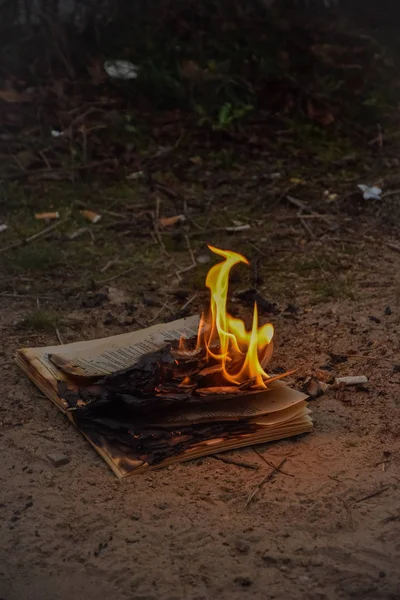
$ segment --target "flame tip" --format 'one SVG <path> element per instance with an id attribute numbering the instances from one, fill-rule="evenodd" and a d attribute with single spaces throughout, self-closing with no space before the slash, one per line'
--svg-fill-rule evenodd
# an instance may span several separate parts
<path id="1" fill-rule="evenodd" d="M 230 272 L 233 266 L 239 263 L 249 264 L 248 259 L 236 252 L 220 249 L 208 244 L 209 250 L 225 259 L 210 268 L 206 280 L 206 285 L 210 290 L 210 321 L 208 330 L 203 327 L 206 321 L 203 314 L 199 326 L 197 344 L 206 348 L 208 358 L 220 362 L 223 379 L 231 384 L 238 385 L 249 380 L 254 380 L 258 387 L 266 388 L 265 382 L 269 377 L 261 365 L 260 359 L 264 366 L 268 361 L 272 353 L 272 345 L 270 346 L 273 335 L 273 327 L 270 323 L 258 327 L 258 307 L 255 301 L 251 330 L 247 331 L 243 320 L 232 317 L 227 311 L 227 304 L 229 277 Z"/>

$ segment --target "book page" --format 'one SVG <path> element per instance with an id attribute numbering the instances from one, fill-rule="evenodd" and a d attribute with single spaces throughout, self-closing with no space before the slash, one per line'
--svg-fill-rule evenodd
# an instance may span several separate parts
<path id="1" fill-rule="evenodd" d="M 283 385 L 277 385 L 265 391 L 226 400 L 222 400 L 211 403 L 201 404 L 185 408 L 170 409 L 167 414 L 163 415 L 161 421 L 152 423 L 152 425 L 181 426 L 191 423 L 209 422 L 216 421 L 236 421 L 273 413 L 279 414 L 277 421 L 283 420 L 287 417 L 281 412 L 307 399 L 306 395 L 298 391 Z"/>
<path id="2" fill-rule="evenodd" d="M 199 322 L 199 316 L 194 316 L 167 323 L 160 324 L 138 331 L 93 341 L 80 348 L 73 344 L 55 348 L 56 352 L 50 352 L 51 362 L 68 374 L 83 377 L 97 377 L 111 374 L 130 367 L 145 354 L 158 350 L 166 341 L 178 339 L 182 336 L 188 338 L 196 336 Z"/>
<path id="3" fill-rule="evenodd" d="M 141 330 L 104 338 L 67 344 L 63 346 L 52 346 L 41 348 L 27 348 L 18 351 L 34 368 L 47 376 L 57 380 L 66 379 L 62 372 L 75 376 L 90 377 L 108 375 L 122 369 L 130 367 L 144 354 L 158 349 L 168 340 L 178 339 L 182 336 L 189 337 L 196 335 L 199 321 L 199 316 L 193 316 L 168 323 L 163 323 Z"/>

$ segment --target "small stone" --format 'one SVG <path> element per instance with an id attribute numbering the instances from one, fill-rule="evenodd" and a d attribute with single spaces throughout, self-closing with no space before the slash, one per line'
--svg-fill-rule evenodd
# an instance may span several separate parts
<path id="1" fill-rule="evenodd" d="M 387 306 L 384 311 L 384 313 L 387 317 L 388 316 L 392 315 L 392 311 L 390 306 Z"/>
<path id="2" fill-rule="evenodd" d="M 372 321 L 378 324 L 382 323 L 381 322 L 381 320 L 377 317 L 373 315 L 371 315 L 370 314 L 369 319 Z"/>
<path id="3" fill-rule="evenodd" d="M 207 264 L 210 260 L 210 256 L 207 254 L 202 254 L 197 257 L 197 263 L 200 264 Z"/>
<path id="4" fill-rule="evenodd" d="M 62 453 L 51 453 L 53 454 L 48 454 L 47 457 L 53 465 L 53 466 L 58 467 L 68 464 L 70 462 L 70 458 L 66 455 Z"/>
<path id="5" fill-rule="evenodd" d="M 277 564 L 278 563 L 278 559 L 274 556 L 271 555 L 267 553 L 265 553 L 262 557 L 263 561 L 269 566 L 273 566 Z"/>
<path id="6" fill-rule="evenodd" d="M 235 578 L 234 582 L 239 585 L 243 587 L 249 587 L 251 586 L 253 582 L 252 581 L 249 577 L 242 577 L 240 576 Z"/>
<path id="7" fill-rule="evenodd" d="M 240 539 L 236 541 L 235 546 L 236 550 L 243 554 L 248 554 L 250 550 L 250 545 L 246 542 L 243 540 Z"/>

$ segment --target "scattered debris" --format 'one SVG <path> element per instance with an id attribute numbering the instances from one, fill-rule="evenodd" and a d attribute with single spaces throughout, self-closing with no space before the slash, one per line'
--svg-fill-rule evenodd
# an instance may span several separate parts
<path id="1" fill-rule="evenodd" d="M 40 220 L 52 220 L 57 219 L 60 217 L 59 212 L 45 212 L 43 213 L 36 213 L 35 215 L 35 219 Z"/>
<path id="2" fill-rule="evenodd" d="M 158 223 L 161 228 L 170 227 L 175 225 L 179 223 L 185 222 L 186 219 L 185 215 L 181 214 L 180 215 L 176 215 L 171 217 L 160 217 Z"/>
<path id="3" fill-rule="evenodd" d="M 375 464 L 374 466 L 381 466 L 382 471 L 386 472 L 390 466 L 393 459 L 393 453 L 390 451 L 386 450 L 384 451 L 383 452 L 383 456 L 382 460 Z"/>
<path id="4" fill-rule="evenodd" d="M 274 465 L 272 469 L 255 487 L 248 496 L 246 501 L 245 508 L 247 508 L 250 503 L 264 484 L 272 480 L 274 476 L 278 473 L 280 469 L 286 462 L 287 458 L 285 458 L 279 463 L 278 467 Z"/>
<path id="5" fill-rule="evenodd" d="M 332 352 L 328 352 L 329 355 L 333 364 L 340 364 L 346 362 L 347 362 L 348 358 L 346 355 L 340 354 L 336 354 Z"/>
<path id="6" fill-rule="evenodd" d="M 64 343 L 62 337 L 58 328 L 56 326 L 55 330 L 57 338 L 60 344 L 60 345 L 64 345 Z"/>
<path id="7" fill-rule="evenodd" d="M 333 369 L 326 369 L 326 367 L 322 367 L 318 369 L 317 369 L 314 374 L 315 377 L 322 382 L 327 383 L 332 383 L 333 381 L 333 377 L 331 371 Z"/>
<path id="8" fill-rule="evenodd" d="M 329 387 L 329 384 L 322 381 L 313 376 L 307 378 L 302 387 L 301 390 L 305 393 L 311 398 L 314 399 L 322 395 L 326 392 Z"/>
<path id="9" fill-rule="evenodd" d="M 9 227 L 5 224 L 0 224 L 0 233 L 1 233 L 7 230 L 8 228 Z"/>
<path id="10" fill-rule="evenodd" d="M 399 364 L 395 364 L 394 366 L 393 364 L 393 373 L 400 373 L 400 366 Z"/>
<path id="11" fill-rule="evenodd" d="M 370 315 L 369 317 L 369 321 L 370 320 L 378 324 L 382 323 L 381 322 L 381 320 L 379 318 L 372 315 Z"/>
<path id="12" fill-rule="evenodd" d="M 104 63 L 104 69 L 107 74 L 110 78 L 116 79 L 129 80 L 138 78 L 139 71 L 138 67 L 129 61 L 123 60 L 109 60 Z"/>
<path id="13" fill-rule="evenodd" d="M 185 312 L 186 310 L 189 306 L 198 296 L 198 294 L 196 293 L 188 299 L 182 307 L 181 309 L 181 313 Z"/>
<path id="14" fill-rule="evenodd" d="M 256 289 L 249 289 L 244 291 L 236 293 L 236 298 L 237 298 L 245 303 L 253 306 L 256 301 L 259 311 L 272 314 L 277 314 L 280 312 L 276 304 L 269 301 L 262 297 Z"/>
<path id="15" fill-rule="evenodd" d="M 16 103 L 20 103 L 31 102 L 32 98 L 26 93 L 18 91 L 12 88 L 4 90 L 0 90 L 0 100 L 13 104 Z"/>
<path id="16" fill-rule="evenodd" d="M 359 184 L 357 187 L 363 192 L 363 197 L 366 201 L 371 199 L 376 200 L 380 200 L 381 198 L 382 193 L 382 189 L 378 187 L 373 186 L 373 187 L 368 186 L 363 184 Z"/>
<path id="17" fill-rule="evenodd" d="M 80 228 L 74 232 L 71 233 L 66 236 L 68 240 L 72 240 L 76 239 L 86 232 L 88 232 L 88 228 L 87 227 L 84 227 Z"/>
<path id="18" fill-rule="evenodd" d="M 295 305 L 291 304 L 287 304 L 289 305 L 284 309 L 283 313 L 294 315 L 296 315 L 298 314 L 300 309 Z"/>
<path id="19" fill-rule="evenodd" d="M 384 311 L 385 316 L 389 316 L 392 315 L 392 311 L 390 306 L 387 306 Z"/>
<path id="20" fill-rule="evenodd" d="M 9 250 L 17 248 L 24 245 L 32 242 L 37 239 L 41 237 L 47 236 L 50 232 L 61 226 L 61 225 L 65 223 L 65 220 L 61 220 L 45 228 L 41 231 L 27 238 L 18 241 L 6 247 L 0 248 L 0 253 L 5 252 Z"/>
<path id="21" fill-rule="evenodd" d="M 197 257 L 197 263 L 200 264 L 207 264 L 209 261 L 210 263 L 211 258 L 209 254 L 202 254 Z"/>
<path id="22" fill-rule="evenodd" d="M 244 225 L 240 225 L 228 227 L 225 228 L 225 231 L 229 233 L 234 233 L 247 230 L 250 230 L 251 228 L 250 224 L 242 224 Z"/>
<path id="23" fill-rule="evenodd" d="M 132 299 L 130 294 L 125 291 L 115 287 L 110 286 L 108 289 L 108 299 L 111 304 L 118 306 L 122 306 L 128 302 Z"/>
<path id="24" fill-rule="evenodd" d="M 108 295 L 103 292 L 94 293 L 89 291 L 87 295 L 81 302 L 81 308 L 92 308 L 102 306 L 108 299 Z"/>
<path id="25" fill-rule="evenodd" d="M 356 385 L 360 385 L 368 383 L 368 378 L 365 376 L 345 376 L 343 377 L 334 378 L 336 379 L 334 381 L 337 386 L 341 384 L 347 386 Z"/>
<path id="26" fill-rule="evenodd" d="M 130 174 L 126 177 L 127 180 L 132 181 L 136 180 L 141 179 L 144 177 L 144 172 L 142 171 L 137 171 Z"/>
<path id="27" fill-rule="evenodd" d="M 101 215 L 93 211 L 89 210 L 82 210 L 81 209 L 80 214 L 89 221 L 94 224 L 100 221 L 101 217 Z"/>
<path id="28" fill-rule="evenodd" d="M 53 129 L 52 129 L 50 133 L 51 133 L 51 136 L 55 138 L 61 137 L 65 134 L 63 133 L 65 132 Z"/>
<path id="29" fill-rule="evenodd" d="M 47 454 L 47 457 L 53 465 L 53 466 L 58 467 L 63 466 L 69 463 L 70 462 L 70 458 L 65 454 L 60 452 L 53 452 L 55 453 Z"/>
<path id="30" fill-rule="evenodd" d="M 354 504 L 356 504 L 375 497 L 381 494 L 390 489 L 390 486 L 385 486 L 380 489 L 354 501 Z"/>
<path id="31" fill-rule="evenodd" d="M 400 252 L 400 245 L 391 242 L 387 242 L 386 245 L 389 248 L 397 252 Z"/>
<path id="32" fill-rule="evenodd" d="M 323 195 L 325 200 L 330 203 L 335 201 L 338 197 L 338 194 L 336 193 L 332 193 L 328 190 L 325 190 Z"/>
<path id="33" fill-rule="evenodd" d="M 227 464 L 231 464 L 237 466 L 249 469 L 257 470 L 260 468 L 259 465 L 240 461 L 235 460 L 222 455 L 214 454 L 215 455 L 211 455 L 211 457 L 216 459 Z"/>

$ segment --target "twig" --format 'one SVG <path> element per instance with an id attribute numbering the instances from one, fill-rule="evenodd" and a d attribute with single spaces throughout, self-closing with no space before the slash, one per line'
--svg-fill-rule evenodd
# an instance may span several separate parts
<path id="1" fill-rule="evenodd" d="M 353 504 L 356 504 L 368 499 L 372 498 L 379 495 L 384 492 L 391 488 L 389 487 L 391 486 L 386 486 L 378 490 L 359 499 L 354 501 Z"/>
<path id="2" fill-rule="evenodd" d="M 269 466 L 273 468 L 274 468 L 281 473 L 289 476 L 294 477 L 294 475 L 282 470 L 278 467 L 271 461 L 269 460 L 259 452 L 256 448 L 257 447 L 252 446 L 253 451 Z"/>
<path id="3" fill-rule="evenodd" d="M 290 195 L 286 195 L 286 198 L 290 204 L 291 204 L 302 210 L 306 210 L 312 213 L 313 212 L 306 204 Z"/>
<path id="4" fill-rule="evenodd" d="M 351 525 L 352 530 L 354 531 L 355 529 L 355 524 L 352 511 L 351 508 L 347 502 L 347 501 L 342 498 L 343 497 L 338 496 L 338 498 L 344 505 L 346 509 L 348 517 L 348 519 Z"/>
<path id="5" fill-rule="evenodd" d="M 118 262 L 117 260 L 109 260 L 100 270 L 101 274 L 102 273 L 106 272 L 109 268 Z"/>
<path id="6" fill-rule="evenodd" d="M 391 249 L 397 252 L 400 252 L 400 245 L 388 242 L 387 244 L 386 242 L 386 246 Z"/>
<path id="7" fill-rule="evenodd" d="M 188 237 L 185 233 L 185 238 L 187 246 L 187 248 L 191 257 L 192 263 L 194 265 L 198 264 L 196 262 L 196 260 Z"/>
<path id="8" fill-rule="evenodd" d="M 269 256 L 257 246 L 257 245 L 250 241 L 246 242 L 252 247 L 262 256 L 266 258 L 270 258 L 270 256 Z"/>
<path id="9" fill-rule="evenodd" d="M 315 239 L 316 237 L 309 224 L 300 216 L 299 217 L 300 222 L 304 229 L 312 239 Z"/>
<path id="10" fill-rule="evenodd" d="M 337 216 L 335 215 L 312 213 L 314 214 L 309 214 L 301 215 L 301 219 L 306 220 L 330 220 L 337 219 Z M 299 215 L 297 215 L 291 214 L 293 215 L 279 216 L 274 217 L 275 220 L 278 221 L 294 220 L 299 218 Z"/>
<path id="11" fill-rule="evenodd" d="M 61 335 L 57 327 L 55 329 L 56 335 L 58 340 L 61 345 L 64 345 L 64 343 L 62 339 Z"/>
<path id="12" fill-rule="evenodd" d="M 37 299 L 38 298 L 50 300 L 54 299 L 54 296 L 43 295 L 31 294 L 20 294 L 1 292 L 0 297 L 6 297 L 18 299 L 19 298 L 33 298 Z"/>
<path id="13" fill-rule="evenodd" d="M 18 179 L 26 177 L 35 177 L 38 175 L 47 175 L 51 174 L 52 176 L 57 173 L 72 173 L 75 171 L 85 170 L 106 165 L 106 164 L 115 165 L 115 159 L 105 159 L 100 161 L 94 161 L 90 163 L 78 165 L 73 165 L 66 167 L 53 168 L 50 172 L 47 168 L 25 171 L 21 173 L 8 174 L 2 175 L 2 179 Z"/>
<path id="14" fill-rule="evenodd" d="M 161 200 L 159 196 L 157 196 L 156 201 L 155 222 L 156 221 L 157 222 L 159 221 L 160 209 Z"/>
<path id="15" fill-rule="evenodd" d="M 198 293 L 196 293 L 188 299 L 186 303 L 180 309 L 182 313 L 198 296 Z"/>
<path id="16" fill-rule="evenodd" d="M 211 455 L 211 457 L 220 461 L 227 464 L 230 464 L 238 466 L 249 469 L 257 470 L 259 469 L 259 465 L 243 462 L 234 460 L 234 459 L 229 458 L 220 456 L 221 455 L 213 454 L 215 455 Z"/>
<path id="17" fill-rule="evenodd" d="M 64 220 L 56 222 L 37 233 L 27 238 L 3 248 L 0 249 L 0 253 L 22 246 L 35 240 L 49 233 L 59 227 L 66 222 L 65 218 Z"/>
<path id="18" fill-rule="evenodd" d="M 329 475 L 328 473 L 328 477 L 334 481 L 338 483 L 342 483 L 342 481 L 335 476 Z"/>
<path id="19" fill-rule="evenodd" d="M 127 274 L 137 269 L 136 265 L 135 267 L 132 267 L 124 271 L 107 279 L 103 280 L 96 281 L 96 285 L 103 285 L 103 284 L 111 282 L 122 276 Z"/>
<path id="20" fill-rule="evenodd" d="M 381 198 L 382 200 L 386 198 L 387 197 L 394 195 L 400 195 L 400 190 L 398 189 L 394 190 L 390 190 L 382 194 Z"/>
<path id="21" fill-rule="evenodd" d="M 156 320 L 167 306 L 169 309 L 169 306 L 167 302 L 165 302 L 157 312 L 148 322 L 150 323 Z"/>
<path id="22" fill-rule="evenodd" d="M 274 466 L 272 470 L 262 479 L 250 493 L 247 499 L 245 507 L 246 509 L 250 503 L 255 496 L 264 484 L 271 480 L 273 478 L 283 465 L 286 462 L 287 458 L 284 458 L 279 464 L 278 466 Z"/>

